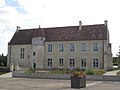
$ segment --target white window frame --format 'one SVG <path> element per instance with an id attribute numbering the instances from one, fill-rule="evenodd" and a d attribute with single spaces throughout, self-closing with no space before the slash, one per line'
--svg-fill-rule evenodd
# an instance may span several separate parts
<path id="1" fill-rule="evenodd" d="M 86 43 L 82 43 L 81 46 L 81 51 L 86 51 L 86 45 L 87 47 Z"/>
<path id="2" fill-rule="evenodd" d="M 87 65 L 86 58 L 82 58 L 81 61 L 81 68 L 86 68 Z"/>
<path id="3" fill-rule="evenodd" d="M 47 66 L 50 68 L 51 68 L 53 64 L 52 59 L 53 58 L 48 58 Z"/>
<path id="4" fill-rule="evenodd" d="M 71 68 L 75 68 L 75 59 L 71 58 L 70 60 L 69 58 L 69 67 Z"/>
<path id="5" fill-rule="evenodd" d="M 98 43 L 93 43 L 93 51 L 98 51 Z"/>
<path id="6" fill-rule="evenodd" d="M 52 44 L 48 44 L 48 52 L 52 52 Z"/>
<path id="7" fill-rule="evenodd" d="M 21 48 L 20 55 L 20 59 L 24 59 L 25 57 L 25 48 Z"/>
<path id="8" fill-rule="evenodd" d="M 59 44 L 59 52 L 64 52 L 64 45 L 63 44 Z"/>
<path id="9" fill-rule="evenodd" d="M 70 52 L 74 52 L 74 48 L 75 50 L 74 45 L 75 44 L 70 44 L 70 48 L 69 46 L 70 50 Z"/>
<path id="10" fill-rule="evenodd" d="M 94 68 L 98 68 L 99 66 L 99 60 L 97 58 L 93 58 L 93 66 Z"/>
<path id="11" fill-rule="evenodd" d="M 64 67 L 64 59 L 63 58 L 59 58 L 59 67 Z"/>

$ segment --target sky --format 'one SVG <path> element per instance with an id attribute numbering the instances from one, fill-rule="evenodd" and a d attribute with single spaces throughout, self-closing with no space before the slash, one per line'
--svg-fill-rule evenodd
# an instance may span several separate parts
<path id="1" fill-rule="evenodd" d="M 20 25 L 21 29 L 38 28 L 40 24 L 41 28 L 50 27 L 72 26 L 76 26 L 79 25 L 79 21 L 82 21 L 82 24 L 85 25 L 100 24 L 104 24 L 104 20 L 108 20 L 108 27 L 110 35 L 110 41 L 112 44 L 112 50 L 113 56 L 117 56 L 116 55 L 118 52 L 120 44 L 120 19 L 120 6 L 119 4 L 120 0 L 0 0 L 0 54 L 8 55 L 7 54 L 7 49 L 9 40 L 10 41 L 16 30 L 16 27 Z"/>

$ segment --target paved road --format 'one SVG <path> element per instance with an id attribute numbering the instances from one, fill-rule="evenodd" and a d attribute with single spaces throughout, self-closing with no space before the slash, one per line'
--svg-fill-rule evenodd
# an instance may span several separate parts
<path id="1" fill-rule="evenodd" d="M 7 73 L 2 75 L 0 75 L 0 78 L 12 78 L 12 72 Z"/>
<path id="2" fill-rule="evenodd" d="M 116 76 L 117 72 L 119 72 L 120 70 L 117 70 L 113 71 L 109 71 L 102 75 L 105 75 Z"/>
<path id="3" fill-rule="evenodd" d="M 0 76 L 0 90 L 120 90 L 120 82 L 104 81 L 87 81 L 87 87 L 79 89 L 71 89 L 71 85 L 70 87 L 71 81 L 69 80 L 63 80 L 47 79 L 38 79 L 22 78 L 12 78 L 12 74 L 11 72 Z M 116 73 L 115 71 L 114 73 Z"/>
<path id="4" fill-rule="evenodd" d="M 70 80 L 62 80 L 46 79 L 38 79 L 22 78 L 0 78 L 0 90 L 80 90 L 78 89 L 71 89 L 70 84 L 71 84 Z M 120 90 L 120 82 L 103 81 L 102 81 L 87 81 L 87 87 L 80 89 L 81 90 Z"/>

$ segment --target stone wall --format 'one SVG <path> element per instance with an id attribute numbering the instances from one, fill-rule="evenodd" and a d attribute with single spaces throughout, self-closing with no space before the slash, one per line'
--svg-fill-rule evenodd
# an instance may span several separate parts
<path id="1" fill-rule="evenodd" d="M 45 42 L 45 67 L 48 68 L 47 65 L 48 58 L 52 58 L 53 62 L 53 66 L 51 67 L 55 68 L 59 68 L 59 58 L 63 58 L 64 60 L 64 67 L 62 68 L 70 68 L 69 65 L 69 61 L 71 58 L 75 59 L 75 68 L 81 68 L 81 60 L 82 58 L 86 58 L 86 64 L 87 62 L 86 68 L 92 68 L 90 69 L 94 68 L 93 65 L 93 58 L 97 58 L 99 62 L 98 68 L 97 66 L 96 69 L 103 69 L 103 41 L 101 40 L 90 40 L 88 41 L 63 41 L 49 42 Z M 93 51 L 93 43 L 98 43 L 98 51 Z M 64 44 L 64 52 L 59 52 L 59 44 Z M 81 51 L 81 45 L 82 43 L 86 43 L 86 51 Z M 70 44 L 74 44 L 74 52 L 70 52 L 70 47 L 69 49 Z M 48 44 L 52 44 L 52 52 L 48 52 Z M 107 64 L 106 62 L 105 64 Z"/>
<path id="2" fill-rule="evenodd" d="M 65 79 L 69 80 L 72 75 L 70 74 L 57 74 L 43 73 L 42 72 L 38 73 L 20 73 L 16 71 L 12 73 L 12 77 L 21 78 L 32 78 L 45 79 Z M 90 80 L 103 81 L 120 81 L 120 77 L 118 76 L 109 76 L 95 75 L 86 75 L 86 80 Z"/>

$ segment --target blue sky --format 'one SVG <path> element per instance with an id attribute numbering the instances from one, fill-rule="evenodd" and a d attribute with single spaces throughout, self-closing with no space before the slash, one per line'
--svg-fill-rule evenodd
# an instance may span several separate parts
<path id="1" fill-rule="evenodd" d="M 108 26 L 110 34 L 110 41 L 112 44 L 112 50 L 114 57 L 118 51 L 118 49 L 120 45 L 120 34 L 119 36 L 120 30 L 119 24 L 120 18 L 119 19 L 120 15 L 119 10 L 120 6 L 119 3 L 120 1 L 118 0 L 0 0 L 0 54 L 4 53 L 5 56 L 7 53 L 7 45 L 10 40 L 15 32 L 16 30 L 16 26 L 20 26 L 22 28 L 20 29 L 31 28 L 35 28 L 39 27 L 39 25 L 44 28 L 45 27 L 49 27 L 66 26 L 79 25 L 79 21 L 82 21 L 83 25 L 96 24 L 103 24 L 104 22 L 104 20 L 108 20 Z"/>

